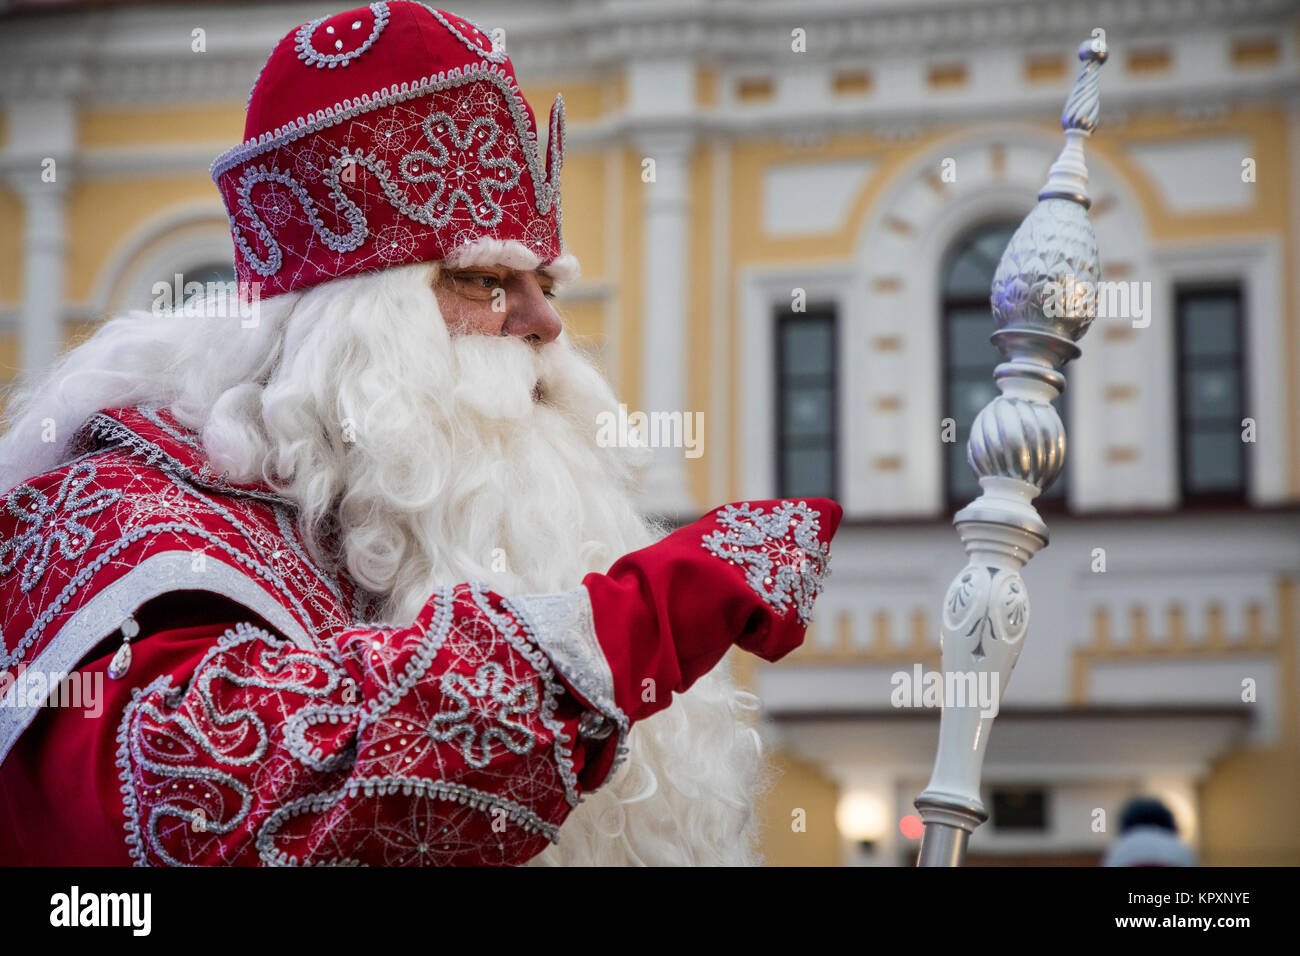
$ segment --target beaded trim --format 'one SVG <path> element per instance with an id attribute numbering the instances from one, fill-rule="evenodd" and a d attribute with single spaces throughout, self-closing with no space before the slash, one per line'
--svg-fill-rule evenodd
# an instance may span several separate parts
<path id="1" fill-rule="evenodd" d="M 305 650 L 315 646 L 299 623 L 278 602 L 236 569 L 220 561 L 209 562 L 201 576 L 192 571 L 193 554 L 185 550 L 155 553 L 119 579 L 101 590 L 69 619 L 59 631 L 59 638 L 37 656 L 10 687 L 0 705 L 0 762 L 39 713 L 44 700 L 37 702 L 28 690 L 27 675 L 71 673 L 84 656 L 120 626 L 123 620 L 147 601 L 174 590 L 203 590 L 230 598 L 271 624 Z M 19 693 L 25 693 L 26 706 L 18 707 Z"/>
<path id="2" fill-rule="evenodd" d="M 181 477 L 188 483 L 225 495 L 253 498 L 268 502 L 292 506 L 291 500 L 280 494 L 255 488 L 232 485 L 211 474 L 196 473 L 184 463 L 159 446 L 144 439 L 125 425 L 108 415 L 97 413 L 83 427 L 79 439 L 84 443 L 97 438 L 105 444 L 125 445 L 140 455 L 146 466 L 157 467 L 171 475 Z M 201 451 L 201 445 L 192 438 L 172 428 L 159 416 L 155 408 L 141 406 L 136 409 L 148 420 L 177 440 Z M 85 454 L 100 454 L 106 448 L 94 448 Z"/>
<path id="3" fill-rule="evenodd" d="M 316 724 L 358 721 L 357 734 L 365 732 L 359 708 L 328 701 L 346 676 L 338 661 L 304 653 L 264 630 L 246 623 L 227 631 L 203 656 L 188 687 L 175 687 L 171 675 L 160 676 L 142 690 L 136 689 L 118 727 L 116 760 L 124 803 L 126 840 L 129 854 L 136 865 L 148 865 L 148 851 L 168 865 L 185 865 L 166 851 L 161 830 L 191 818 L 194 782 L 228 788 L 238 799 L 238 808 L 219 819 L 204 820 L 204 831 L 227 835 L 248 821 L 256 797 L 248 784 L 225 770 L 157 760 L 150 747 L 161 753 L 161 742 L 150 742 L 138 722 L 142 715 L 155 727 L 176 727 L 184 740 L 191 742 L 218 763 L 231 768 L 252 767 L 267 756 L 274 729 L 252 711 L 241 707 L 231 711 L 214 697 L 214 682 L 256 685 L 320 700 L 295 709 L 283 722 L 283 737 L 288 753 L 308 768 L 324 773 L 349 766 L 355 755 L 348 747 L 329 757 L 307 742 L 307 729 Z M 375 797 L 399 793 L 460 803 L 484 812 L 497 809 L 523 830 L 557 842 L 560 829 L 520 803 L 463 784 L 425 777 L 385 773 L 346 780 L 340 787 L 304 796 L 276 807 L 256 828 L 254 843 L 260 860 L 267 865 L 299 865 L 298 858 L 275 847 L 276 836 L 287 820 L 301 814 L 325 812 L 348 797 Z M 141 819 L 142 805 L 137 790 L 141 772 L 192 784 L 177 793 L 181 801 L 155 799 L 146 821 Z M 401 685 L 426 673 L 431 640 L 425 632 L 419 652 L 408 662 L 403 679 L 382 688 L 376 696 L 389 705 L 404 695 Z M 248 673 L 213 659 L 252 641 L 263 646 L 250 660 L 265 674 Z M 214 737 L 207 721 L 224 728 L 226 716 L 237 717 L 248 729 L 231 738 L 238 752 L 224 748 L 225 736 Z M 191 709 L 206 716 L 202 726 L 191 720 L 181 702 L 181 692 L 199 695 Z M 450 610 L 455 588 L 437 592 L 438 610 Z M 359 860 L 311 860 L 314 865 L 358 865 Z M 480 668 L 484 688 L 499 683 Z M 449 619 L 437 630 L 445 637 L 450 625 Z M 526 752 L 530 747 L 506 746 L 515 753 Z M 534 694 L 528 713 L 535 713 L 538 705 Z M 159 703 L 176 710 L 164 713 Z M 547 674 L 537 671 L 548 686 Z M 542 657 L 534 648 L 531 657 Z"/>
<path id="4" fill-rule="evenodd" d="M 372 30 L 367 39 L 356 49 L 347 53 L 323 54 L 317 51 L 312 44 L 313 36 L 316 30 L 328 17 L 324 17 L 313 20 L 299 27 L 296 34 L 296 47 L 299 59 L 318 68 L 328 67 L 333 69 L 341 65 L 346 67 L 355 59 L 359 57 L 373 45 L 383 31 L 389 20 L 389 12 L 387 3 L 378 2 L 369 4 L 374 20 Z M 354 21 L 352 29 L 359 29 L 362 21 Z M 335 40 L 335 47 L 342 49 L 342 40 Z M 334 28 L 330 27 L 327 32 L 332 33 Z"/>
<path id="5" fill-rule="evenodd" d="M 474 602 L 497 630 L 503 635 L 516 651 L 530 663 L 542 679 L 545 690 L 539 719 L 555 738 L 554 754 L 556 763 L 565 787 L 566 799 L 572 807 L 580 802 L 577 777 L 573 769 L 572 738 L 564 731 L 562 723 L 553 716 L 558 706 L 558 698 L 564 689 L 557 681 L 549 659 L 535 640 L 530 640 L 531 634 L 526 621 L 514 614 L 507 598 L 502 598 L 502 604 L 511 614 L 501 614 L 491 606 L 486 585 L 480 582 L 470 582 L 470 589 Z M 520 623 L 524 628 L 526 634 L 520 635 Z"/>
<path id="6" fill-rule="evenodd" d="M 145 536 L 154 533 L 171 533 L 196 537 L 230 556 L 234 565 L 241 566 L 254 577 L 262 579 L 282 597 L 282 602 L 295 611 L 303 621 L 308 619 L 304 608 L 274 569 L 238 550 L 206 529 L 180 521 L 166 521 L 139 526 L 123 535 L 90 563 L 81 567 L 34 621 L 14 648 L 0 647 L 0 668 L 8 668 L 20 661 L 25 650 L 40 637 L 47 625 L 91 578 L 126 547 Z M 112 440 L 140 456 L 146 466 L 158 467 L 184 495 L 195 500 L 221 517 L 257 551 L 258 542 L 240 520 L 226 508 L 199 492 L 189 469 L 152 442 L 148 442 L 114 419 L 101 414 L 92 419 L 78 439 L 83 442 L 92 437 Z M 271 494 L 231 489 L 230 494 L 241 494 L 282 504 L 287 500 Z M 285 632 L 307 633 L 295 622 L 284 624 Z M 218 483 L 210 483 L 209 490 L 225 491 Z M 121 622 L 119 617 L 104 633 L 110 633 Z M 319 571 L 310 560 L 307 565 L 320 577 Z M 111 449 L 101 448 L 92 453 L 101 455 Z M 295 545 L 295 538 L 290 536 L 290 544 Z M 337 584 L 330 592 L 339 591 Z"/>
<path id="7" fill-rule="evenodd" d="M 359 733 L 378 721 L 401 700 L 426 672 L 447 639 L 454 615 L 453 600 L 453 588 L 441 588 L 433 594 L 434 614 L 427 628 L 419 619 L 411 626 L 422 631 L 420 648 L 409 660 L 402 674 L 387 691 L 370 701 L 366 710 L 359 718 Z"/>
<path id="8" fill-rule="evenodd" d="M 504 50 L 498 50 L 492 42 L 488 34 L 476 23 L 464 17 L 459 18 L 467 23 L 487 41 L 490 49 L 486 51 L 473 42 L 445 17 L 442 11 L 435 10 L 426 4 L 421 3 L 445 28 L 475 55 L 494 63 L 502 63 L 506 61 L 507 56 Z"/>
<path id="9" fill-rule="evenodd" d="M 479 227 L 494 228 L 504 217 L 503 209 L 490 194 L 507 192 L 517 186 L 522 170 L 512 159 L 487 155 L 500 138 L 501 129 L 491 117 L 476 117 L 467 124 L 462 134 L 451 115 L 441 111 L 429 114 L 421 125 L 427 142 L 435 152 L 416 148 L 403 155 L 397 165 L 402 180 L 414 184 L 437 180 L 435 193 L 421 206 L 409 202 L 396 185 L 385 160 L 344 147 L 340 153 L 330 159 L 326 179 L 335 212 L 351 226 L 347 233 L 337 233 L 324 224 L 314 199 L 292 173 L 261 164 L 243 171 L 235 190 L 239 205 L 269 255 L 264 259 L 258 256 L 232 218 L 232 236 L 254 271 L 263 276 L 275 275 L 283 265 L 283 250 L 251 199 L 251 191 L 256 184 L 270 181 L 285 186 L 301 206 L 314 233 L 329 250 L 342 253 L 359 249 L 371 235 L 364 211 L 342 190 L 341 171 L 345 165 L 365 167 L 375 178 L 389 203 L 403 215 L 426 226 L 440 228 L 450 221 L 459 200 Z M 446 180 L 440 171 L 448 164 L 450 151 L 439 135 L 445 132 L 456 150 L 471 150 L 477 142 L 477 161 L 484 170 L 498 172 L 495 178 L 484 176 L 477 180 L 478 199 L 458 185 L 445 195 Z M 554 190 L 548 182 L 539 190 L 547 193 L 547 209 Z M 538 209 L 545 215 L 542 200 L 538 198 Z M 525 158 L 533 159 L 531 151 L 524 149 Z M 535 179 L 535 194 L 540 193 Z"/>
<path id="10" fill-rule="evenodd" d="M 459 742 L 462 757 L 468 766 L 481 770 L 491 762 L 493 741 L 497 742 L 516 755 L 528 754 L 536 744 L 536 735 L 526 726 L 510 718 L 537 712 L 539 700 L 535 682 L 514 682 L 499 663 L 488 662 L 481 665 L 472 677 L 454 671 L 444 674 L 440 680 L 440 690 L 456 706 L 433 715 L 427 730 L 431 739 L 441 742 Z M 470 697 L 482 702 L 482 710 L 487 712 L 489 703 L 496 705 L 493 725 L 479 729 L 473 720 L 475 708 L 470 701 Z"/>
<path id="11" fill-rule="evenodd" d="M 360 795 L 370 797 L 401 793 L 463 804 L 484 812 L 494 809 L 504 810 L 507 819 L 525 831 L 542 835 L 553 843 L 558 841 L 559 827 L 549 823 L 522 805 L 464 785 L 418 777 L 391 776 L 350 780 L 338 790 L 310 795 L 293 801 L 279 808 L 270 815 L 259 831 L 256 845 L 260 859 L 269 866 L 361 866 L 359 861 L 347 859 L 300 863 L 297 857 L 275 849 L 274 839 L 277 832 L 289 818 L 305 813 L 325 811 L 345 798 Z"/>
<path id="12" fill-rule="evenodd" d="M 230 819 L 206 821 L 206 829 L 215 833 L 228 833 L 240 825 L 251 811 L 253 799 L 249 789 L 233 776 L 209 767 L 185 767 L 169 766 L 147 758 L 139 740 L 131 737 L 130 728 L 141 708 L 158 722 L 174 723 L 187 729 L 187 736 L 213 758 L 232 766 L 250 765 L 265 755 L 270 736 L 266 727 L 251 711 L 240 714 L 257 732 L 257 741 L 251 754 L 241 757 L 218 753 L 207 735 L 194 727 L 180 714 L 164 716 L 146 699 L 162 691 L 167 704 L 173 707 L 173 695 L 183 688 L 173 688 L 171 675 L 163 674 L 142 689 L 135 688 L 118 728 L 117 763 L 124 805 L 127 851 L 137 866 L 148 866 L 141 843 L 140 809 L 132 781 L 132 763 L 165 777 L 215 782 L 228 787 L 240 796 L 240 808 Z M 340 675 L 336 664 L 317 656 L 300 657 L 293 646 L 272 636 L 262 629 L 243 623 L 228 631 L 204 654 L 194 672 L 200 676 L 198 692 L 208 704 L 208 713 L 214 713 L 209 681 L 216 675 L 228 680 L 231 675 L 207 670 L 207 665 L 218 655 L 251 641 L 261 641 L 269 646 L 272 654 L 289 648 L 281 673 L 289 675 L 297 672 L 290 664 L 295 660 L 303 661 L 327 674 L 324 686 L 314 687 L 300 681 L 287 680 L 276 686 L 307 696 L 319 696 L 330 693 L 339 686 Z M 187 865 L 172 858 L 162 849 L 158 829 L 162 818 L 185 820 L 189 815 L 183 808 L 163 806 L 156 807 L 145 827 L 150 843 L 168 866 Z"/>
<path id="13" fill-rule="evenodd" d="M 528 122 L 524 99 L 510 75 L 503 69 L 493 65 L 476 64 L 434 74 L 414 82 L 385 87 L 373 94 L 363 94 L 358 100 L 348 99 L 249 140 L 219 155 L 211 164 L 210 173 L 214 181 L 230 169 L 303 137 L 366 113 L 412 99 L 479 81 L 489 81 L 501 91 L 521 141 L 521 147 L 533 176 L 538 212 L 544 216 L 549 210 L 554 191 L 543 188 L 544 183 L 537 154 L 537 135 Z"/>
<path id="14" fill-rule="evenodd" d="M 183 492 L 192 495 L 210 506 L 243 533 L 240 523 L 222 506 L 197 492 L 194 488 L 201 488 L 224 495 L 256 499 L 271 505 L 281 532 L 294 553 L 341 606 L 345 603 L 338 576 L 326 573 L 305 551 L 289 515 L 297 509 L 291 500 L 276 493 L 248 487 L 232 485 L 212 475 L 206 462 L 198 473 L 160 447 L 144 439 L 112 417 L 99 413 L 84 426 L 82 441 L 92 437 L 108 442 L 127 446 L 145 458 L 145 463 L 166 472 Z M 193 435 L 175 428 L 159 415 L 156 406 L 141 406 L 136 409 L 141 415 L 176 440 L 205 454 L 201 444 Z M 354 620 L 359 620 L 365 599 L 358 588 L 354 600 Z M 96 449 L 86 454 L 100 454 L 104 449 Z"/>

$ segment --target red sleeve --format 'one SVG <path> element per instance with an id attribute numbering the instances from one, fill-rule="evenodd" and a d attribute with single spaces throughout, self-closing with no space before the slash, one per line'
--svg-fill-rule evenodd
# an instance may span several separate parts
<path id="1" fill-rule="evenodd" d="M 496 596 L 467 584 L 439 591 L 410 628 L 346 631 L 327 652 L 299 648 L 240 609 L 206 595 L 172 594 L 165 614 L 145 607 L 130 669 L 121 682 L 103 676 L 114 647 L 82 668 L 103 689 L 96 709 L 45 707 L 0 768 L 0 860 L 6 863 L 116 865 L 351 863 L 378 865 L 520 864 L 544 849 L 579 798 L 585 755 L 577 728 L 584 712 Z M 237 620 L 186 627 L 166 626 L 205 613 L 217 618 L 234 613 Z"/>
<path id="2" fill-rule="evenodd" d="M 829 544 L 843 512 L 838 504 L 825 498 L 800 500 L 744 502 L 719 508 L 656 544 L 618 560 L 606 575 L 589 575 L 583 582 L 591 596 L 596 634 L 615 678 L 615 701 L 633 723 L 669 706 L 672 693 L 681 693 L 718 663 L 733 643 L 769 661 L 778 660 L 801 643 L 811 616 L 813 603 L 829 570 Z"/>
<path id="3" fill-rule="evenodd" d="M 320 647 L 300 648 L 232 604 L 178 593 L 142 610 L 132 667 L 123 681 L 101 679 L 114 647 L 80 670 L 103 680 L 102 714 L 46 708 L 0 768 L 8 819 L 0 819 L 0 860 L 55 863 L 483 865 L 524 863 L 554 839 L 580 795 L 602 784 L 616 762 L 630 725 L 658 711 L 717 663 L 732 643 L 774 660 L 799 644 L 827 570 L 828 544 L 841 514 L 833 501 L 811 500 L 732 504 L 617 562 L 607 575 L 590 575 L 571 593 L 506 598 L 473 584 L 439 590 L 411 627 L 349 630 Z"/>
<path id="4" fill-rule="evenodd" d="M 263 628 L 244 624 L 227 632 L 210 648 L 184 684 L 165 674 L 145 686 L 128 706 L 120 728 L 117 756 L 132 856 L 153 864 L 509 865 L 523 863 L 544 849 L 579 798 L 582 747 L 575 748 L 581 712 L 498 596 L 467 584 L 437 592 L 412 627 L 349 631 L 334 639 L 330 653 L 302 649 Z"/>

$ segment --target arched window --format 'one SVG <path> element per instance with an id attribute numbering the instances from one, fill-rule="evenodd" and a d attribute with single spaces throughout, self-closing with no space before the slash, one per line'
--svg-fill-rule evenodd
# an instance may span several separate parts
<path id="1" fill-rule="evenodd" d="M 955 441 L 944 443 L 946 501 L 951 512 L 962 507 L 981 493 L 978 482 L 965 457 L 970 428 L 979 412 L 998 392 L 993 377 L 994 368 L 1004 359 L 988 339 L 995 330 L 990 305 L 990 287 L 1000 258 L 1019 223 L 1000 219 L 972 229 L 954 245 L 942 265 L 940 291 L 944 374 L 940 407 L 942 417 L 955 420 Z M 1066 496 L 1065 471 L 1037 500 L 1049 509 L 1063 507 Z M 1054 403 L 1065 420 L 1060 398 Z"/>

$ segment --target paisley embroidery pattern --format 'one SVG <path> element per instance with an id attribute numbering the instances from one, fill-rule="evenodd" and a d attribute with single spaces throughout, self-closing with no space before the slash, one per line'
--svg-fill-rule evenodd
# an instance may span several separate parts
<path id="1" fill-rule="evenodd" d="M 780 612 L 786 611 L 792 604 L 802 624 L 810 624 L 813 604 L 829 573 L 829 546 L 819 542 L 820 514 L 802 501 L 783 501 L 769 513 L 747 503 L 726 506 L 719 512 L 718 522 L 724 530 L 716 530 L 703 537 L 702 546 L 717 557 L 744 568 L 747 582 L 765 603 Z"/>
<path id="2" fill-rule="evenodd" d="M 561 688 L 548 678 L 541 655 L 522 653 L 501 625 L 500 599 L 467 584 L 439 591 L 413 626 L 399 629 L 355 630 L 336 636 L 332 653 L 308 652 L 248 624 L 229 631 L 205 656 L 185 687 L 164 675 L 136 694 L 118 729 L 118 759 L 130 853 L 138 865 L 250 864 L 283 865 L 496 865 L 524 862 L 556 838 L 572 804 L 570 738 L 552 717 Z"/>

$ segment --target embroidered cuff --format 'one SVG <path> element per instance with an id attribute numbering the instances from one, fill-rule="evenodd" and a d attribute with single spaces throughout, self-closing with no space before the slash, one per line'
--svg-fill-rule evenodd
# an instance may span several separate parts
<path id="1" fill-rule="evenodd" d="M 583 585 L 569 591 L 552 594 L 526 595 L 505 599 L 504 603 L 526 627 L 535 644 L 547 655 L 556 670 L 589 710 L 579 722 L 580 735 L 587 740 L 605 740 L 617 729 L 617 742 L 612 761 L 601 759 L 589 764 L 589 768 L 609 763 L 607 771 L 595 773 L 602 784 L 625 758 L 629 720 L 615 702 L 613 673 L 597 639 L 589 593 Z"/>

